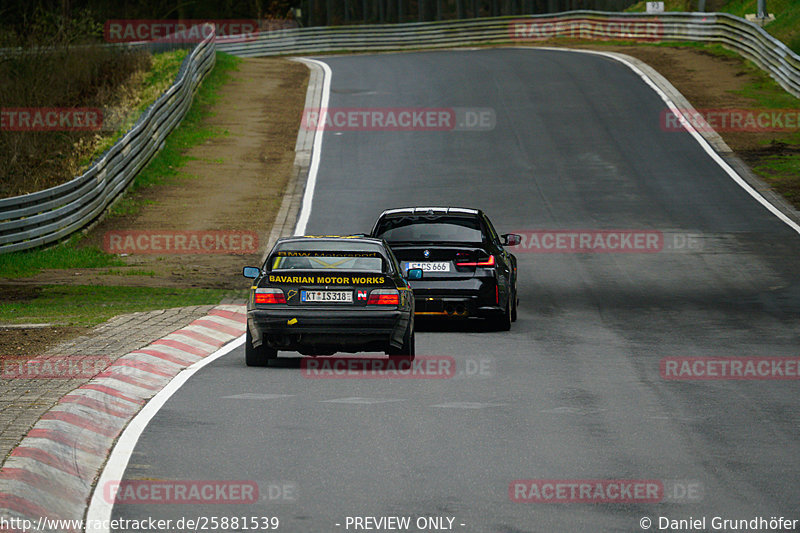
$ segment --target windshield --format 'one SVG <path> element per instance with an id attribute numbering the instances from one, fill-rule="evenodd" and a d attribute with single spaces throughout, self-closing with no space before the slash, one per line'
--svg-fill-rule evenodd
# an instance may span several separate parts
<path id="1" fill-rule="evenodd" d="M 484 239 L 477 218 L 451 217 L 440 217 L 433 219 L 422 217 L 403 217 L 401 218 L 389 218 L 382 221 L 378 229 L 378 236 L 391 243 L 404 242 L 446 242 L 469 243 L 481 243 Z"/>

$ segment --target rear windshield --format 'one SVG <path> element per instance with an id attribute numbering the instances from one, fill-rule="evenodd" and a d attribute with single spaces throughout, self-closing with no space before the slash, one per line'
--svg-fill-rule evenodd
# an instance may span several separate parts
<path id="1" fill-rule="evenodd" d="M 269 270 L 336 270 L 378 272 L 384 272 L 384 259 L 379 252 L 347 246 L 344 248 L 354 248 L 349 250 L 325 250 L 320 246 L 314 245 L 309 249 L 306 245 L 302 248 L 289 246 L 280 248 L 274 251 L 267 265 Z"/>
<path id="2" fill-rule="evenodd" d="M 477 218 L 453 217 L 446 216 L 434 218 L 422 216 L 409 216 L 405 217 L 387 218 L 382 221 L 377 229 L 377 236 L 382 238 L 391 243 L 406 242 L 445 242 L 468 243 L 482 243 L 484 238 Z"/>

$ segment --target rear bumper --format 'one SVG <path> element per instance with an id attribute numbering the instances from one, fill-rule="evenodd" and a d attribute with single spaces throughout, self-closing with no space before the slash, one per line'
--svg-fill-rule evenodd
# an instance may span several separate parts
<path id="1" fill-rule="evenodd" d="M 473 278 L 459 280 L 444 280 L 426 279 L 411 282 L 415 298 L 415 316 L 420 317 L 466 318 L 471 316 L 484 317 L 491 317 L 503 311 L 502 307 L 497 303 L 497 283 L 493 277 Z"/>
<path id="2" fill-rule="evenodd" d="M 275 349 L 294 351 L 306 354 L 324 354 L 337 352 L 384 351 L 391 347 L 400 347 L 410 319 L 410 312 L 398 309 L 380 310 L 362 309 L 356 310 L 326 309 L 302 310 L 285 307 L 280 309 L 248 309 L 248 327 L 252 336 L 254 346 L 258 346 L 263 342 Z"/>

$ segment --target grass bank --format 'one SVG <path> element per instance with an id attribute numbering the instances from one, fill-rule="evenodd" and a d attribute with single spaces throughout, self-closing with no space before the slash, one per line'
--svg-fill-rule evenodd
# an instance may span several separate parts
<path id="1" fill-rule="evenodd" d="M 89 285 L 20 285 L 19 281 L 37 275 L 46 270 L 101 269 L 92 271 L 96 274 L 108 273 L 152 277 L 154 273 L 146 269 L 127 268 L 124 261 L 95 247 L 82 245 L 83 236 L 78 234 L 52 247 L 0 255 L 0 277 L 18 282 L 2 286 L 4 297 L 0 307 L 0 321 L 9 323 L 42 322 L 75 325 L 94 325 L 118 314 L 181 306 L 216 304 L 226 297 L 243 298 L 246 292 L 223 289 L 111 286 Z M 188 160 L 186 153 L 188 149 L 227 132 L 206 125 L 205 119 L 213 114 L 213 105 L 219 97 L 218 91 L 228 80 L 240 61 L 236 57 L 219 53 L 215 66 L 203 82 L 185 118 L 166 140 L 164 147 L 135 179 L 121 200 L 110 209 L 108 216 L 135 214 L 143 206 L 134 193 L 138 190 L 182 178 L 181 169 Z M 172 82 L 185 52 L 178 51 L 164 54 L 154 61 L 154 68 L 140 85 L 141 91 L 135 100 L 140 111 L 144 109 Z"/>
<path id="2" fill-rule="evenodd" d="M 48 323 L 69 326 L 94 326 L 120 314 L 176 307 L 218 304 L 224 297 L 244 297 L 247 290 L 241 290 L 239 295 L 228 290 L 193 288 L 164 288 L 86 285 L 46 285 L 38 287 L 11 288 L 3 287 L 8 299 L 0 303 L 0 323 Z"/>
<path id="3" fill-rule="evenodd" d="M 775 16 L 775 20 L 767 24 L 764 29 L 769 33 L 784 43 L 795 52 L 800 54 L 800 3 L 796 0 L 768 0 L 767 5 L 767 11 Z M 706 11 L 725 12 L 743 18 L 748 14 L 756 13 L 757 0 L 706 0 Z M 692 12 L 697 10 L 698 0 L 664 0 L 666 11 Z M 625 11 L 640 12 L 646 11 L 646 1 L 640 1 L 630 7 Z"/>

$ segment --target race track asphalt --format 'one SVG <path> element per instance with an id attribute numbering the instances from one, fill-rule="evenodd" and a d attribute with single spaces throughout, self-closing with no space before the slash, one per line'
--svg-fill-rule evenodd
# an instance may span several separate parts
<path id="1" fill-rule="evenodd" d="M 460 108 L 492 110 L 495 125 L 489 130 L 409 131 L 325 131 L 308 234 L 367 232 L 382 209 L 410 205 L 451 205 L 483 208 L 499 231 L 617 230 L 662 232 L 663 246 L 652 253 L 536 253 L 531 247 L 519 251 L 519 319 L 508 333 L 485 331 L 474 322 L 418 326 L 417 355 L 452 356 L 460 373 L 449 379 L 307 379 L 294 358 L 270 368 L 246 368 L 241 347 L 199 371 L 165 405 L 142 434 L 124 479 L 254 480 L 261 488 L 261 502 L 247 505 L 115 505 L 113 517 L 277 516 L 286 532 L 348 531 L 347 516 L 453 517 L 453 530 L 466 532 L 641 531 L 640 518 L 681 518 L 740 518 L 800 517 L 800 399 L 797 381 L 761 380 L 693 381 L 662 379 L 659 364 L 666 357 L 795 356 L 800 345 L 800 236 L 739 187 L 686 132 L 666 131 L 661 120 L 665 102 L 629 68 L 607 57 L 553 50 L 488 49 L 326 57 L 332 71 L 330 108 Z M 508 485 L 518 479 L 660 480 L 667 489 L 660 503 L 532 503 L 511 501 Z"/>

